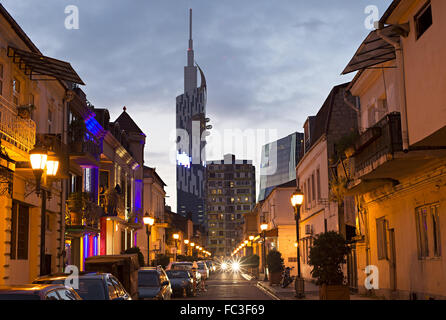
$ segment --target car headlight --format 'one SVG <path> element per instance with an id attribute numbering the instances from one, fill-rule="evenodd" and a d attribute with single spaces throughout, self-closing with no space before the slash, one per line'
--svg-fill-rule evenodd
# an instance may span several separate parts
<path id="1" fill-rule="evenodd" d="M 235 261 L 234 261 L 231 266 L 233 272 L 237 272 L 240 271 L 240 266 L 239 262 Z"/>

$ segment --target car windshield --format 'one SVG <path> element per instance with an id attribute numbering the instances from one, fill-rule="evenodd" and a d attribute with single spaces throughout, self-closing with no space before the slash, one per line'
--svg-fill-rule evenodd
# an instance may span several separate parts
<path id="1" fill-rule="evenodd" d="M 150 272 L 144 271 L 146 272 L 139 272 L 138 275 L 138 286 L 141 287 L 158 287 L 159 285 L 159 277 L 157 272 L 156 271 Z"/>
<path id="2" fill-rule="evenodd" d="M 203 263 L 198 263 L 198 268 L 201 269 L 205 269 L 205 264 Z"/>
<path id="3" fill-rule="evenodd" d="M 165 272 L 168 276 L 168 277 L 173 279 L 178 278 L 189 278 L 188 272 L 187 271 L 179 270 L 169 270 Z"/>
<path id="4" fill-rule="evenodd" d="M 2 294 L 4 293 L 0 294 L 0 300 L 40 300 L 40 299 L 39 295 L 35 294 L 14 294 L 8 293 L 10 294 Z"/>
<path id="5" fill-rule="evenodd" d="M 87 300 L 105 300 L 105 293 L 103 284 L 102 280 L 98 279 L 86 279 L 80 278 L 79 281 L 78 288 L 75 287 L 74 283 L 67 284 L 68 287 L 72 287 L 78 294 L 82 299 Z M 65 285 L 65 279 L 59 279 L 55 280 L 38 280 L 33 283 L 48 284 L 61 284 Z"/>

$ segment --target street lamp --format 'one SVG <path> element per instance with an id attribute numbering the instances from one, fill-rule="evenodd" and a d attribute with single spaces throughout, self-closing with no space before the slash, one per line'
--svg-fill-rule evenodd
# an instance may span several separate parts
<path id="1" fill-rule="evenodd" d="M 250 255 L 253 255 L 254 253 L 253 243 L 254 237 L 255 236 L 251 235 L 248 237 L 250 242 L 249 243 L 250 249 L 251 247 L 250 251 Z"/>
<path id="2" fill-rule="evenodd" d="M 147 212 L 146 211 L 144 218 L 143 216 L 143 221 L 146 227 L 147 240 L 148 254 L 147 261 L 147 265 L 150 266 L 150 242 L 151 228 L 153 225 L 155 220 L 152 216 L 151 218 Z"/>
<path id="3" fill-rule="evenodd" d="M 304 199 L 304 195 L 298 187 L 292 195 L 290 200 L 295 212 L 296 228 L 296 232 L 297 254 L 297 276 L 295 280 L 295 285 L 296 297 L 301 298 L 305 297 L 304 280 L 301 276 L 300 262 L 299 235 L 300 208 L 303 203 Z"/>
<path id="4" fill-rule="evenodd" d="M 190 254 L 189 253 L 189 242 L 191 242 L 187 239 L 185 239 L 184 242 L 187 247 L 186 251 L 186 255 Z"/>
<path id="5" fill-rule="evenodd" d="M 175 256 L 174 260 L 177 261 L 177 241 L 179 238 L 179 234 L 175 233 L 174 235 L 173 233 L 173 237 L 175 240 Z"/>
<path id="6" fill-rule="evenodd" d="M 268 281 L 268 279 L 266 271 L 266 229 L 268 228 L 268 224 L 265 222 L 263 222 L 260 226 L 261 232 L 262 230 L 263 242 L 263 255 L 262 253 L 263 258 L 262 261 L 263 259 L 264 275 L 264 281 Z"/>
<path id="7" fill-rule="evenodd" d="M 37 196 L 41 197 L 41 215 L 40 238 L 40 276 L 47 274 L 45 259 L 46 225 L 46 201 L 49 196 L 49 192 L 45 189 L 41 190 L 41 179 L 44 172 L 45 168 L 47 169 L 47 176 L 51 177 L 55 177 L 57 173 L 59 165 L 59 161 L 56 159 L 48 161 L 48 153 L 44 148 L 37 146 L 29 152 L 30 158 L 31 167 L 33 171 L 36 181 L 36 187 L 35 191 Z"/>
<path id="8" fill-rule="evenodd" d="M 40 194 L 41 178 L 47 163 L 47 160 L 48 156 L 47 151 L 40 147 L 35 147 L 34 149 L 30 151 L 30 161 L 32 169 L 36 179 L 36 194 L 38 195 Z"/>

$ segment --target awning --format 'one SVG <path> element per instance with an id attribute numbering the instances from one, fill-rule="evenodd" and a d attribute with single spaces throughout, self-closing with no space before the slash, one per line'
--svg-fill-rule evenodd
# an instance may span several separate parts
<path id="1" fill-rule="evenodd" d="M 8 57 L 12 58 L 14 63 L 18 65 L 21 70 L 27 75 L 29 75 L 31 80 L 63 80 L 83 85 L 85 85 L 78 75 L 69 63 L 34 53 L 12 47 L 8 47 Z"/>
<path id="2" fill-rule="evenodd" d="M 345 69 L 341 74 L 346 74 L 371 67 L 388 61 L 396 59 L 395 48 L 380 37 L 375 30 L 370 33 L 363 42 Z M 401 29 L 396 26 L 388 26 L 382 29 L 381 28 L 381 33 L 389 38 L 393 41 L 398 42 L 400 41 Z"/>

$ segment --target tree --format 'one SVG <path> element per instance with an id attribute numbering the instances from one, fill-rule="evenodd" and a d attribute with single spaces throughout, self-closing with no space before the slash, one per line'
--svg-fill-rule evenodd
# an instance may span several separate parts
<path id="1" fill-rule="evenodd" d="M 279 251 L 275 250 L 271 250 L 268 254 L 266 259 L 269 272 L 271 273 L 282 272 L 284 269 L 284 262 L 282 256 L 282 255 Z"/>
<path id="2" fill-rule="evenodd" d="M 310 249 L 309 260 L 309 265 L 314 266 L 310 274 L 317 279 L 317 284 L 320 285 L 324 284 L 329 285 L 343 285 L 344 276 L 341 267 L 346 261 L 346 256 L 350 250 L 344 238 L 339 233 L 332 231 L 319 234 L 314 240 L 312 248 Z"/>

